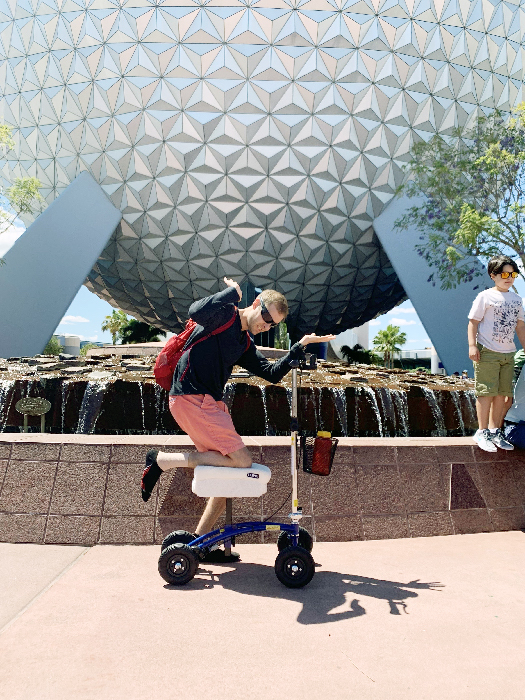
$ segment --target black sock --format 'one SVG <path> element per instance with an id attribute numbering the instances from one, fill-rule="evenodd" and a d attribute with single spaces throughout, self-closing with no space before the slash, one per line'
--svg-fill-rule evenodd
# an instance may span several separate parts
<path id="1" fill-rule="evenodd" d="M 148 501 L 155 486 L 162 473 L 162 471 L 158 465 L 156 459 L 158 452 L 157 450 L 150 450 L 146 456 L 146 466 L 143 472 L 141 484 L 142 492 L 142 497 L 145 503 Z"/>

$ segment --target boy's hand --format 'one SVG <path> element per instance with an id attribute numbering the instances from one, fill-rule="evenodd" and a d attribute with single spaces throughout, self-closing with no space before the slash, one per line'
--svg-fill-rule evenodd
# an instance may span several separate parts
<path id="1" fill-rule="evenodd" d="M 480 355 L 479 350 L 476 345 L 470 345 L 469 348 L 469 359 L 475 362 L 479 362 L 480 358 Z"/>
<path id="2" fill-rule="evenodd" d="M 239 284 L 230 278 L 224 277 L 224 281 L 227 286 L 230 287 L 234 287 L 237 291 L 239 298 L 239 302 L 242 298 L 242 293 Z"/>

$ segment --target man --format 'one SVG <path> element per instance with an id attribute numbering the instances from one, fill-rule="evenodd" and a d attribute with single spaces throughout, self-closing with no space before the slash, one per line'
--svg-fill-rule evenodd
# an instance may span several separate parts
<path id="1" fill-rule="evenodd" d="M 152 450 L 147 454 L 142 480 L 142 498 L 146 502 L 162 472 L 177 467 L 194 468 L 199 465 L 249 468 L 252 463 L 251 454 L 236 431 L 226 406 L 222 400 L 223 392 L 235 364 L 272 383 L 279 382 L 291 368 L 290 362 L 304 357 L 304 346 L 334 339 L 333 335 L 324 336 L 306 335 L 290 349 L 289 353 L 272 364 L 255 347 L 251 336 L 267 331 L 285 319 L 288 312 L 287 301 L 283 295 L 273 290 L 266 290 L 257 297 L 252 305 L 241 310 L 235 308 L 243 296 L 239 284 L 225 277 L 226 290 L 191 304 L 189 315 L 198 324 L 187 344 L 189 349 L 183 353 L 175 370 L 169 401 L 170 410 L 177 423 L 191 438 L 197 449 L 197 453 L 171 453 Z M 225 508 L 226 498 L 213 497 L 209 499 L 196 531 L 197 537 L 210 531 Z M 211 332 L 230 323 L 229 327 L 214 336 Z"/>

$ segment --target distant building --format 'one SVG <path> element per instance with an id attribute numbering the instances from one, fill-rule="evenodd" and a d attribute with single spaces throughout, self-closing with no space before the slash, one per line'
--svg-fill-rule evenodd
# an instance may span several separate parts
<path id="1" fill-rule="evenodd" d="M 56 334 L 53 337 L 57 339 L 60 344 L 63 348 L 64 353 L 73 355 L 78 356 L 80 353 L 81 344 L 80 337 L 75 335 L 65 334 L 62 335 Z"/>

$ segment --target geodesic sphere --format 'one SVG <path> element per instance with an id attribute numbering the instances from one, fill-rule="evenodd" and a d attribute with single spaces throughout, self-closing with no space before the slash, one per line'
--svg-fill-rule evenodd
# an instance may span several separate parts
<path id="1" fill-rule="evenodd" d="M 524 12 L 519 3 L 478 0 L 215 0 L 203 1 L 23 0 L 0 3 L 0 83 L 4 120 L 15 127 L 16 147 L 2 166 L 5 181 L 26 173 L 40 178 L 47 201 L 51 201 L 81 170 L 88 169 L 123 214 L 123 220 L 89 276 L 87 286 L 114 305 L 164 329 L 178 330 L 192 300 L 222 289 L 222 276 L 282 291 L 290 299 L 292 332 L 337 332 L 360 324 L 404 299 L 404 291 L 374 233 L 373 220 L 393 197 L 413 139 L 446 132 L 485 109 L 509 109 L 523 99 L 523 37 L 519 22 Z"/>

